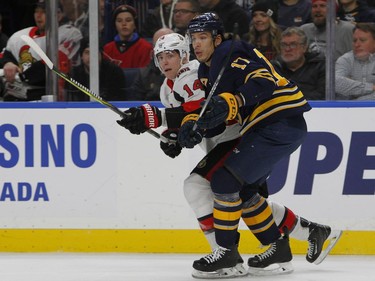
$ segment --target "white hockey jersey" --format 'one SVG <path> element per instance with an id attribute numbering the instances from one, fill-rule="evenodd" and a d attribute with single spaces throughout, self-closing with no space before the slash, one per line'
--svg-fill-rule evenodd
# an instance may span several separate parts
<path id="1" fill-rule="evenodd" d="M 17 61 L 23 72 L 29 68 L 33 62 L 39 61 L 41 59 L 35 51 L 31 48 L 22 40 L 20 38 L 21 35 L 27 35 L 31 37 L 41 48 L 46 53 L 46 39 L 45 35 L 38 35 L 37 33 L 38 27 L 29 27 L 18 31 L 12 35 L 9 39 L 7 43 L 6 50 L 12 53 L 12 54 Z M 59 36 L 58 42 L 59 46 L 59 50 L 66 55 L 68 59 L 72 59 L 79 49 L 79 44 L 82 37 L 80 31 L 76 28 L 69 25 L 61 25 L 58 30 Z"/>
<path id="2" fill-rule="evenodd" d="M 190 101 L 194 101 L 204 99 L 205 93 L 199 81 L 197 71 L 198 71 L 199 63 L 197 60 L 193 60 L 183 65 L 180 69 L 175 80 L 173 81 L 166 78 L 161 86 L 160 91 L 160 99 L 163 105 L 167 108 L 178 107 L 185 103 Z"/>
<path id="3" fill-rule="evenodd" d="M 160 88 L 160 99 L 162 103 L 166 108 L 170 108 L 182 106 L 185 103 L 193 101 L 197 101 L 205 98 L 205 93 L 198 78 L 198 72 L 199 62 L 196 60 L 192 60 L 181 67 L 175 80 L 173 81 L 166 78 Z M 204 138 L 200 145 L 204 151 L 208 152 L 219 143 L 235 139 L 240 137 L 239 130 L 241 126 L 237 123 L 232 125 L 228 125 L 223 133 L 211 138 Z M 167 126 L 166 118 L 163 118 L 162 123 L 163 126 Z"/>

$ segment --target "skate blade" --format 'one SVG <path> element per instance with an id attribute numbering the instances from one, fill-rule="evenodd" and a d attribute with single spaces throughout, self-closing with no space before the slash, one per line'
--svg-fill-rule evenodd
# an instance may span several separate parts
<path id="1" fill-rule="evenodd" d="M 283 263 L 278 263 L 272 264 L 265 268 L 261 268 L 249 267 L 248 272 L 250 275 L 257 276 L 268 276 L 286 274 L 292 273 L 294 270 L 293 266 L 292 266 L 291 262 L 287 262 Z"/>
<path id="2" fill-rule="evenodd" d="M 317 265 L 319 264 L 325 259 L 332 249 L 336 244 L 342 235 L 343 231 L 341 230 L 334 230 L 336 231 L 332 231 L 330 235 L 328 236 L 327 240 L 329 240 L 329 244 L 327 246 L 321 253 L 319 256 L 313 263 Z"/>
<path id="3" fill-rule="evenodd" d="M 192 273 L 192 277 L 199 279 L 223 279 L 230 278 L 243 277 L 247 275 L 248 273 L 245 269 L 242 264 L 238 264 L 234 267 L 229 268 L 225 268 L 215 271 L 211 272 L 207 272 L 196 270 L 194 269 Z"/>

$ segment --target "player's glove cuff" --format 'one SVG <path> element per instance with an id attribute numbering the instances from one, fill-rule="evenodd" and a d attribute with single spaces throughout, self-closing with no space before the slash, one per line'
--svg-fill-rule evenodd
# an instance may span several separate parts
<path id="1" fill-rule="evenodd" d="M 185 116 L 181 122 L 181 126 L 185 124 L 186 122 L 191 121 L 195 122 L 199 119 L 199 115 L 197 114 L 189 114 Z"/>
<path id="2" fill-rule="evenodd" d="M 142 111 L 143 110 L 145 126 L 148 128 L 156 128 L 160 126 L 161 124 L 161 114 L 160 110 L 156 107 L 151 105 L 147 103 L 141 106 Z"/>
<path id="3" fill-rule="evenodd" d="M 236 118 L 238 113 L 238 103 L 236 98 L 235 95 L 231 94 L 232 93 L 225 92 L 218 95 L 225 100 L 227 102 L 228 106 L 228 115 L 226 119 L 227 121 L 232 120 Z"/>

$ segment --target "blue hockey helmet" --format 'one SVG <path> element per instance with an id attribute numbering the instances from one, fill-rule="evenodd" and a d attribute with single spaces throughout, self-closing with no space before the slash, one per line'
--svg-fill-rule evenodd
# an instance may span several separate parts
<path id="1" fill-rule="evenodd" d="M 200 15 L 198 15 L 192 19 L 188 25 L 188 35 L 191 35 L 192 33 L 209 31 L 214 36 L 220 35 L 224 37 L 224 27 L 223 23 L 217 14 L 212 12 L 208 12 Z"/>

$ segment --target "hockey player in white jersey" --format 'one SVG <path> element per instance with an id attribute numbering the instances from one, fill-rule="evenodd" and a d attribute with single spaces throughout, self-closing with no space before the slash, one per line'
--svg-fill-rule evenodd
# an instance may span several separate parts
<path id="1" fill-rule="evenodd" d="M 180 154 L 182 148 L 176 143 L 178 131 L 182 120 L 187 113 L 197 110 L 206 96 L 197 75 L 197 71 L 199 63 L 195 60 L 189 61 L 189 46 L 184 37 L 175 33 L 160 37 L 154 46 L 154 61 L 166 77 L 160 89 L 160 100 L 166 109 L 159 109 L 148 104 L 131 108 L 124 112 L 130 117 L 117 121 L 120 125 L 125 127 L 132 133 L 137 134 L 144 133 L 147 129 L 162 126 L 168 127 L 162 134 L 172 141 L 168 143 L 160 142 L 161 147 L 167 156 L 174 158 Z M 216 243 L 213 222 L 213 194 L 210 187 L 210 179 L 214 170 L 222 164 L 228 152 L 236 146 L 239 136 L 239 128 L 236 122 L 221 128 L 222 133 L 211 138 L 207 132 L 201 145 L 207 154 L 184 182 L 184 195 L 195 214 L 200 226 L 212 249 L 219 247 Z M 309 249 L 306 257 L 309 262 L 315 262 L 320 258 L 324 258 L 328 253 L 322 252 L 322 245 L 332 231 L 329 227 L 310 222 L 297 216 L 289 209 L 276 203 L 270 202 L 275 221 L 281 231 L 286 226 L 292 237 L 302 240 L 309 240 Z M 243 276 L 247 273 L 242 264 L 243 260 L 239 255 L 238 263 L 235 267 L 209 273 L 193 270 L 193 276 L 197 278 L 225 278 Z M 292 265 L 288 264 L 271 271 L 265 271 L 261 269 L 253 274 L 278 274 L 292 271 Z M 267 196 L 267 186 L 263 185 L 264 196 Z M 268 263 L 273 264 L 271 259 Z"/>

